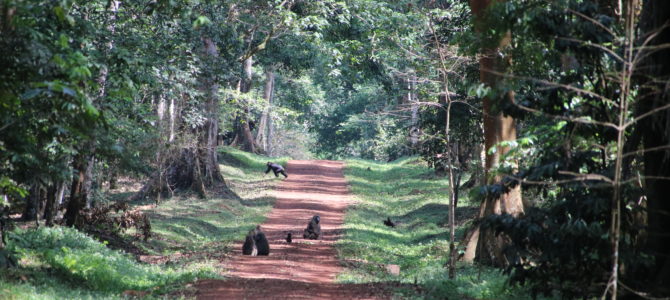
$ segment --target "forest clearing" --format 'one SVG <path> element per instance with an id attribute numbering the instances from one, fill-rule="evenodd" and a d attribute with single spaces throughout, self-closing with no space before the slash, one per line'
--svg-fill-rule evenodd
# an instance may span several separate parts
<path id="1" fill-rule="evenodd" d="M 670 299 L 670 6 L 667 0 L 216 0 L 92 0 L 0 0 L 0 299 Z"/>

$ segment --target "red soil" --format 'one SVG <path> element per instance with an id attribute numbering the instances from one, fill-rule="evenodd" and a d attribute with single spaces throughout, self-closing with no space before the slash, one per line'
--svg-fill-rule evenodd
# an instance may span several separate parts
<path id="1" fill-rule="evenodd" d="M 275 188 L 276 204 L 261 227 L 269 240 L 271 251 L 269 256 L 246 256 L 241 254 L 242 240 L 235 244 L 233 258 L 226 263 L 231 278 L 226 280 L 206 280 L 198 282 L 195 287 L 197 299 L 308 299 L 312 298 L 331 299 L 379 299 L 388 298 L 382 286 L 373 284 L 337 284 L 333 283 L 337 274 L 344 270 L 337 259 L 334 244 L 343 233 L 343 219 L 345 209 L 351 202 L 346 181 L 342 173 L 343 163 L 335 161 L 290 161 L 286 169 L 289 177 Z M 320 215 L 323 238 L 319 240 L 306 240 L 302 238 L 302 232 L 313 215 Z M 292 232 L 293 242 L 289 244 L 285 240 L 288 231 Z"/>

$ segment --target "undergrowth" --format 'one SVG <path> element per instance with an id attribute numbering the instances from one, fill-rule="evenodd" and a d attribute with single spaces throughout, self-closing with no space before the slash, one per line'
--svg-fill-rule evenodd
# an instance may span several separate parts
<path id="1" fill-rule="evenodd" d="M 187 194 L 178 195 L 155 206 L 145 202 L 133 203 L 144 207 L 143 211 L 151 217 L 152 235 L 147 243 L 132 237 L 138 233 L 134 229 L 127 232 L 129 242 L 133 241 L 145 254 L 145 260 L 154 264 L 139 262 L 133 257 L 120 251 L 108 249 L 105 241 L 98 241 L 74 229 L 62 227 L 31 229 L 17 229 L 11 232 L 8 247 L 19 260 L 19 268 L 0 271 L 0 299 L 123 299 L 123 291 L 147 291 L 145 298 L 166 298 L 172 291 L 182 289 L 185 283 L 201 278 L 221 278 L 220 258 L 229 254 L 234 241 L 243 239 L 245 233 L 264 220 L 266 214 L 272 207 L 274 200 L 268 193 L 278 181 L 272 176 L 263 174 L 268 158 L 225 147 L 220 152 L 220 167 L 227 184 L 235 194 L 226 194 L 211 190 L 206 200 Z M 286 164 L 286 158 L 274 160 L 282 164 Z"/>
<path id="2" fill-rule="evenodd" d="M 381 163 L 363 160 L 347 160 L 345 174 L 357 202 L 347 212 L 345 219 L 345 236 L 337 244 L 340 258 L 347 266 L 347 271 L 337 277 L 340 282 L 362 283 L 367 282 L 395 282 L 418 285 L 420 293 L 413 290 L 400 291 L 408 298 L 445 299 L 520 299 L 529 298 L 525 290 L 507 285 L 507 278 L 497 270 L 479 266 L 459 263 L 456 278 L 450 281 L 445 265 L 448 254 L 449 233 L 448 218 L 448 178 L 434 175 L 434 171 L 417 158 L 406 158 L 388 163 Z M 458 242 L 478 210 L 478 203 L 469 200 L 466 192 L 462 190 L 456 214 L 457 225 L 456 232 Z M 387 265 L 399 265 L 401 275 L 394 275 L 387 271 Z M 385 226 L 383 222 L 388 217 L 397 223 L 396 227 Z"/>
<path id="3" fill-rule="evenodd" d="M 160 293 L 162 289 L 180 283 L 192 281 L 199 277 L 216 277 L 215 272 L 211 268 L 203 266 L 194 266 L 186 269 L 144 264 L 136 262 L 130 255 L 107 248 L 104 244 L 74 229 L 66 227 L 56 227 L 52 228 L 42 227 L 38 229 L 16 230 L 9 234 L 10 241 L 8 249 L 17 255 L 19 262 L 24 268 L 39 271 L 49 272 L 59 276 L 67 283 L 93 291 L 112 293 L 118 293 L 128 290 L 155 290 Z"/>

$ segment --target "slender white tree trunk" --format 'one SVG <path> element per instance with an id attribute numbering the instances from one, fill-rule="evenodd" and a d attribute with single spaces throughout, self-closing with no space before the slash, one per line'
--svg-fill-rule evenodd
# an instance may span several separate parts
<path id="1" fill-rule="evenodd" d="M 419 110 L 418 97 L 416 90 L 416 83 L 417 79 L 416 75 L 413 71 L 409 77 L 408 84 L 408 98 L 410 105 L 411 113 L 410 138 L 410 142 L 412 149 L 412 151 L 416 151 L 419 139 L 418 114 Z"/>
<path id="2" fill-rule="evenodd" d="M 274 93 L 275 72 L 269 68 L 266 72 L 266 82 L 264 92 L 264 98 L 266 102 L 265 108 L 262 114 L 257 128 L 256 143 L 258 145 L 261 147 L 262 151 L 268 153 L 269 146 L 268 131 L 268 119 L 270 119 L 271 107 L 272 100 Z"/>

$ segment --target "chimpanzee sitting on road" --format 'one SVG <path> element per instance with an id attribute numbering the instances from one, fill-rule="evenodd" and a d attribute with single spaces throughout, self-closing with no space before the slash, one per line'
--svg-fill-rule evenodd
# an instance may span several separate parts
<path id="1" fill-rule="evenodd" d="M 267 165 L 267 169 L 265 172 L 266 175 L 271 169 L 273 171 L 275 176 L 278 177 L 278 173 L 279 175 L 280 173 L 287 178 L 288 176 L 285 171 L 283 167 L 281 165 L 270 162 L 268 162 Z"/>

